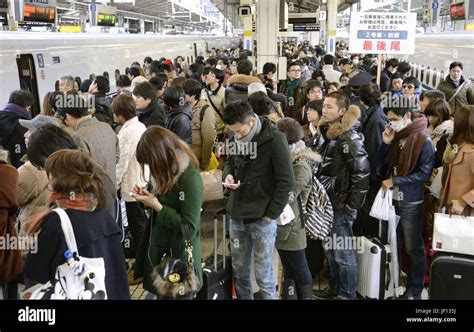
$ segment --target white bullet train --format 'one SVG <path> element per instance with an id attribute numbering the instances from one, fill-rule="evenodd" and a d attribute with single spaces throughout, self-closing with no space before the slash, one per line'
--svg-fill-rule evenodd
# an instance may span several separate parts
<path id="1" fill-rule="evenodd" d="M 179 55 L 183 56 L 188 63 L 193 63 L 196 57 L 215 47 L 220 49 L 233 47 L 237 47 L 240 39 L 231 37 L 189 36 L 171 36 L 112 34 L 92 34 L 13 32 L 0 32 L 0 107 L 7 103 L 10 92 L 17 89 L 25 88 L 31 91 L 35 97 L 34 114 L 39 112 L 42 99 L 47 92 L 54 90 L 56 80 L 65 75 L 79 76 L 83 79 L 89 78 L 90 74 L 101 75 L 105 72 L 109 73 L 111 92 L 115 91 L 115 76 L 117 72 L 124 74 L 125 68 L 130 66 L 132 62 L 137 61 L 141 64 L 147 55 L 155 59 L 163 57 L 174 59 Z"/>

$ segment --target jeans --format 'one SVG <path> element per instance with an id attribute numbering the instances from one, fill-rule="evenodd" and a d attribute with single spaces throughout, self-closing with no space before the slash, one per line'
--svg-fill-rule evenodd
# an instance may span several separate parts
<path id="1" fill-rule="evenodd" d="M 276 294 L 275 290 L 276 286 L 273 273 L 272 263 L 276 234 L 277 225 L 275 219 L 270 222 L 260 220 L 249 224 L 245 224 L 240 220 L 231 220 L 230 232 L 232 264 L 234 275 L 236 292 L 238 299 L 253 299 L 253 293 L 251 281 L 251 263 L 252 255 L 254 255 L 255 273 L 256 281 L 260 289 L 262 299 L 276 299 Z"/>
<path id="2" fill-rule="evenodd" d="M 402 236 L 409 259 L 408 282 L 407 293 L 417 297 L 421 295 L 424 285 L 424 278 L 426 266 L 426 255 L 424 245 L 422 229 L 423 213 L 423 204 L 408 204 L 395 201 L 394 202 L 396 213 L 400 218 L 399 224 L 397 228 L 397 242 L 398 248 L 399 266 L 402 266 L 401 244 Z"/>
<path id="3" fill-rule="evenodd" d="M 355 298 L 358 285 L 358 270 L 356 258 L 355 247 L 352 245 L 353 241 L 352 225 L 356 218 L 357 212 L 350 212 L 345 209 L 334 209 L 334 223 L 331 231 L 324 241 L 324 246 L 331 273 L 331 277 L 329 281 L 329 287 L 338 292 L 338 297 L 343 298 L 351 299 Z M 351 243 L 350 247 L 345 245 Z"/>
<path id="4" fill-rule="evenodd" d="M 297 286 L 301 286 L 312 285 L 312 276 L 310 272 L 306 258 L 305 249 L 301 250 L 295 251 L 278 250 L 283 267 L 284 277 L 285 280 L 295 280 Z"/>

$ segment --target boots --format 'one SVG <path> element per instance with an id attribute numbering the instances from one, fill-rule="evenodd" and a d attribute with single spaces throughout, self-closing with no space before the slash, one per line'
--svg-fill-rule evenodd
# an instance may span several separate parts
<path id="1" fill-rule="evenodd" d="M 300 300 L 314 300 L 315 298 L 314 294 L 313 293 L 313 286 L 311 285 L 306 285 L 302 286 L 298 286 L 298 296 Z"/>
<path id="2" fill-rule="evenodd" d="M 282 286 L 281 299 L 284 300 L 297 300 L 298 298 L 296 286 L 295 281 L 290 279 L 286 279 L 282 282 Z"/>

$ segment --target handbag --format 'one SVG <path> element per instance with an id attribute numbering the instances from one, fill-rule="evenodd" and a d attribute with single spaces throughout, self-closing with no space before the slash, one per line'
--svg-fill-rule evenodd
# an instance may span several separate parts
<path id="1" fill-rule="evenodd" d="M 313 174 L 313 183 L 305 206 L 304 207 L 300 196 L 297 197 L 302 224 L 306 230 L 306 234 L 313 240 L 323 240 L 331 231 L 333 224 L 333 208 L 328 195 L 323 186 Z"/>
<path id="2" fill-rule="evenodd" d="M 169 254 L 165 253 L 159 265 L 156 266 L 151 274 L 151 278 L 158 295 L 165 299 L 192 299 L 199 291 L 202 285 L 201 281 L 197 275 L 192 251 L 193 249 L 189 235 L 187 224 L 181 223 L 181 229 L 185 244 L 185 250 L 189 259 L 184 259 L 176 258 Z"/>
<path id="3" fill-rule="evenodd" d="M 435 213 L 433 232 L 433 250 L 470 255 L 474 255 L 474 217 L 451 215 L 440 213 Z"/>
<path id="4" fill-rule="evenodd" d="M 65 237 L 68 249 L 65 253 L 68 261 L 57 267 L 54 278 L 35 290 L 29 299 L 63 299 L 102 300 L 107 299 L 105 283 L 105 266 L 103 258 L 88 258 L 79 256 L 79 254 L 71 222 L 66 212 L 63 209 L 57 208 L 53 210 L 59 215 L 61 220 L 61 227 Z"/>
<path id="5" fill-rule="evenodd" d="M 224 197 L 224 191 L 222 183 L 222 170 L 217 169 L 213 170 L 200 172 L 202 179 L 204 187 L 203 202 L 205 202 L 223 199 Z"/>

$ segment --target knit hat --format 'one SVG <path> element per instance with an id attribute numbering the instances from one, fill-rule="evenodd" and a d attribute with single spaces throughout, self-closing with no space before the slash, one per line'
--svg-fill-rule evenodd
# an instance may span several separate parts
<path id="1" fill-rule="evenodd" d="M 267 92 L 266 88 L 263 83 L 252 83 L 248 85 L 248 96 L 249 96 L 254 93 L 259 91 L 264 92 L 267 96 Z"/>
<path id="2" fill-rule="evenodd" d="M 302 126 L 295 119 L 291 118 L 283 118 L 277 122 L 277 124 L 279 131 L 285 134 L 287 138 L 288 144 L 293 144 L 303 139 L 304 137 L 304 132 Z"/>

